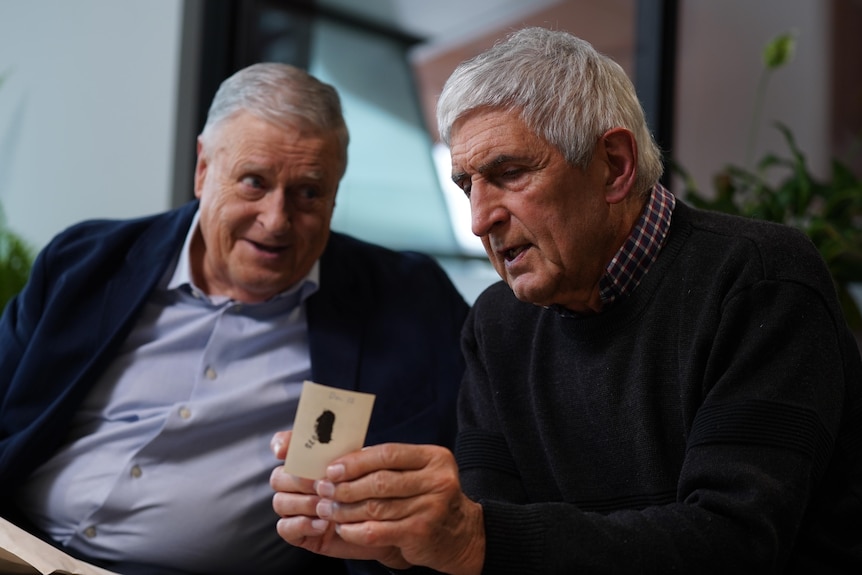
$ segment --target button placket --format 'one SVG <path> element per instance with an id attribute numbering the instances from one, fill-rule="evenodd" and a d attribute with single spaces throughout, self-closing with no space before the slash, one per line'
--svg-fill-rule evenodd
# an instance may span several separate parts
<path id="1" fill-rule="evenodd" d="M 222 374 L 223 364 L 223 359 L 230 345 L 230 341 L 226 340 L 226 334 L 231 332 L 230 325 L 237 321 L 235 313 L 243 308 L 240 303 L 226 305 L 220 309 L 217 319 L 214 324 L 209 338 L 203 351 L 201 370 L 202 379 L 204 383 L 216 382 Z M 199 390 L 206 395 L 206 388 Z"/>

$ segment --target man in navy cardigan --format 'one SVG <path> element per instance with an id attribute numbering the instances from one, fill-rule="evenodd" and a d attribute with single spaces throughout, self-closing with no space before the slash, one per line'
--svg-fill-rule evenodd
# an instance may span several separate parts
<path id="1" fill-rule="evenodd" d="M 387 250 L 329 230 L 336 191 L 345 168 L 348 137 L 336 91 L 298 69 L 280 64 L 257 64 L 226 79 L 215 98 L 199 142 L 194 201 L 171 212 L 129 221 L 89 221 L 62 232 L 39 255 L 27 286 L 3 313 L 0 331 L 0 513 L 70 552 L 120 572 L 290 573 L 308 569 L 336 572 L 345 566 L 289 546 L 275 532 L 268 477 L 275 461 L 268 446 L 274 432 L 292 423 L 302 380 L 377 394 L 366 442 L 454 443 L 454 407 L 463 366 L 458 337 L 468 307 L 441 268 L 425 255 Z"/>

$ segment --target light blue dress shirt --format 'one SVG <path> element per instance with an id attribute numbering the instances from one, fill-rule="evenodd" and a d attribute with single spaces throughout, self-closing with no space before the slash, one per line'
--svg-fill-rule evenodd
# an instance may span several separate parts
<path id="1" fill-rule="evenodd" d="M 268 448 L 273 432 L 291 427 L 302 383 L 311 373 L 304 300 L 319 288 L 319 263 L 297 286 L 261 304 L 242 304 L 223 297 L 209 297 L 194 286 L 190 273 L 189 246 L 198 221 L 195 216 L 177 261 L 148 301 L 134 329 L 78 411 L 63 448 L 35 472 L 21 495 L 20 504 L 36 525 L 58 541 L 94 558 L 164 565 L 176 569 L 207 573 L 238 573 L 250 558 L 275 564 L 288 547 L 275 533 L 276 516 L 271 507 L 270 471 L 279 463 Z"/>

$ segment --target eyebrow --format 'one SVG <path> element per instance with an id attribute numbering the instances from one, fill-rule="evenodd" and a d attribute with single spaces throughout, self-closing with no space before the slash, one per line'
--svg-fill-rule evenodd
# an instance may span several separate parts
<path id="1" fill-rule="evenodd" d="M 506 155 L 504 154 L 497 156 L 491 160 L 479 166 L 477 170 L 478 173 L 484 175 L 492 171 L 501 165 L 514 162 L 521 162 L 525 160 L 523 156 Z M 458 172 L 452 174 L 451 178 L 456 184 L 460 181 L 467 177 L 466 172 Z"/>
<path id="2" fill-rule="evenodd" d="M 238 164 L 241 173 L 248 173 L 248 172 L 268 175 L 280 171 L 282 167 L 265 162 L 248 161 Z M 307 169 L 299 174 L 300 179 L 316 182 L 323 181 L 326 177 L 326 171 L 316 166 Z"/>
<path id="3" fill-rule="evenodd" d="M 266 163 L 251 161 L 246 161 L 236 165 L 240 172 L 271 172 L 273 167 L 264 164 Z"/>

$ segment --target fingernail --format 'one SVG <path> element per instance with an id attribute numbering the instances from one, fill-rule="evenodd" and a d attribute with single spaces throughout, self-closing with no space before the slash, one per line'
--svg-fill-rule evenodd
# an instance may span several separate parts
<path id="1" fill-rule="evenodd" d="M 283 442 L 275 437 L 272 438 L 270 445 L 271 449 L 274 455 L 278 456 L 278 451 L 284 446 Z"/>
<path id="2" fill-rule="evenodd" d="M 322 519 L 314 519 L 311 523 L 311 527 L 315 530 L 319 532 L 324 532 L 328 527 L 329 521 Z"/>
<path id="3" fill-rule="evenodd" d="M 345 468 L 343 464 L 335 464 L 327 467 L 326 473 L 328 478 L 333 481 L 338 481 L 344 476 L 345 472 Z"/>
<path id="4" fill-rule="evenodd" d="M 318 481 L 316 488 L 317 494 L 322 497 L 330 498 L 334 496 L 335 488 L 334 484 L 329 481 Z"/>
<path id="5" fill-rule="evenodd" d="M 321 499 L 318 503 L 316 507 L 316 512 L 319 517 L 324 519 L 328 519 L 332 514 L 333 505 L 331 501 L 325 499 Z"/>

